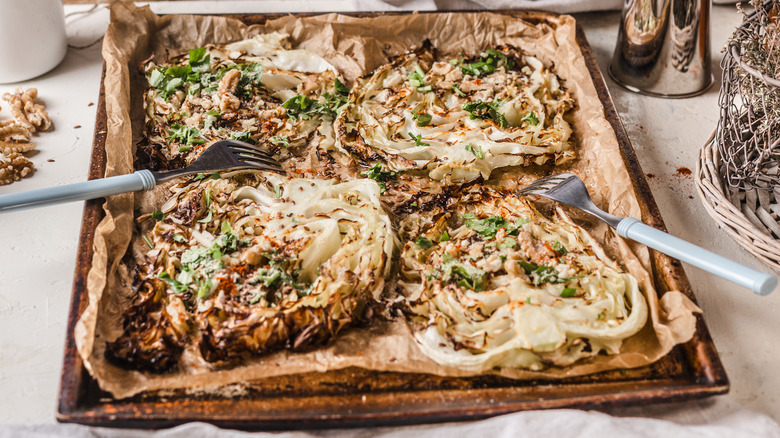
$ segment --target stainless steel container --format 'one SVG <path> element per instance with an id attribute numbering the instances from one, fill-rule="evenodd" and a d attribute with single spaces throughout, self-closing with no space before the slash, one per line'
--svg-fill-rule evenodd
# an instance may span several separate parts
<path id="1" fill-rule="evenodd" d="M 710 64 L 710 0 L 625 0 L 614 54 L 609 69 L 609 74 L 616 82 L 632 91 L 653 96 L 677 98 L 688 97 L 703 93 L 713 82 Z"/>

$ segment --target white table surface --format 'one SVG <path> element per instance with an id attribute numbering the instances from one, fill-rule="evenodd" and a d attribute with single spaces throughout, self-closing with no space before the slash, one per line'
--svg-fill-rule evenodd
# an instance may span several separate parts
<path id="1" fill-rule="evenodd" d="M 0 423 L 53 422 L 55 417 L 67 319 L 83 202 L 4 214 L 0 220 L 0 356 Z M 734 6 L 714 6 L 712 12 L 712 54 L 716 85 L 699 97 L 677 100 L 651 98 L 627 92 L 607 78 L 607 84 L 644 171 L 655 176 L 648 180 L 670 232 L 701 246 L 761 270 L 762 265 L 716 227 L 701 205 L 691 176 L 681 176 L 677 168 L 695 169 L 698 151 L 717 123 L 720 49 L 741 18 Z M 780 361 L 780 347 L 774 338 L 780 328 L 780 291 L 762 298 L 693 267 L 684 266 L 731 382 L 730 393 L 719 400 L 609 411 L 614 414 L 669 418 L 677 408 L 702 413 L 701 419 L 717 416 L 716 407 L 740 405 L 780 421 L 780 373 L 775 369 Z M 36 136 L 37 151 L 31 158 L 38 169 L 33 176 L 8 186 L 0 186 L 0 195 L 86 180 L 94 127 L 102 62 L 99 43 L 87 49 L 69 49 L 65 60 L 52 72 L 24 83 L 0 86 L 0 94 L 18 86 L 37 87 L 56 128 Z M 361 6 L 357 1 L 293 1 L 284 3 L 200 2 L 163 3 L 152 6 L 157 12 L 218 12 L 230 8 L 252 8 L 253 12 L 283 8 L 288 11 L 319 10 L 353 10 Z M 616 39 L 619 12 L 575 14 L 584 29 L 602 72 L 606 72 Z M 85 45 L 102 36 L 109 18 L 106 10 L 86 17 L 73 16 L 68 19 L 69 42 L 73 45 Z M 65 13 L 86 9 L 79 6 L 68 6 Z M 0 119 L 11 117 L 6 107 L 0 113 Z M 394 0 L 389 7 L 406 3 Z"/>

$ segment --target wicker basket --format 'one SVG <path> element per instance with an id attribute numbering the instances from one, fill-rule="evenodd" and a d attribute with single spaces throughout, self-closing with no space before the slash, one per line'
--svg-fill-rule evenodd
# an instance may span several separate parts
<path id="1" fill-rule="evenodd" d="M 720 173 L 721 163 L 714 133 L 705 146 L 701 149 L 695 175 L 697 190 L 706 210 L 716 222 L 720 228 L 724 230 L 744 248 L 773 269 L 776 273 L 780 274 L 780 241 L 765 232 L 760 230 L 748 220 L 738 207 L 731 203 L 726 195 Z"/>
<path id="2" fill-rule="evenodd" d="M 758 65 L 770 58 L 759 59 L 754 49 L 764 46 L 770 37 L 769 28 L 776 29 L 774 16 L 780 0 L 755 0 L 750 2 L 755 8 L 736 30 L 725 51 L 721 64 L 723 71 L 719 100 L 720 114 L 717 129 L 701 150 L 695 178 L 698 192 L 708 213 L 715 219 L 716 223 L 746 249 L 780 274 L 780 225 L 775 217 L 780 183 L 780 118 L 777 107 L 780 96 L 780 80 L 763 74 L 747 62 L 746 57 Z M 742 54 L 742 48 L 753 48 L 749 55 Z"/>

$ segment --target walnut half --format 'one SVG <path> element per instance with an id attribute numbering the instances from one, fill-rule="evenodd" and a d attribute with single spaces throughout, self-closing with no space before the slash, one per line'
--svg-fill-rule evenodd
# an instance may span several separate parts
<path id="1" fill-rule="evenodd" d="M 6 185 L 18 180 L 31 174 L 34 169 L 34 164 L 20 153 L 11 153 L 0 159 L 0 185 Z"/>

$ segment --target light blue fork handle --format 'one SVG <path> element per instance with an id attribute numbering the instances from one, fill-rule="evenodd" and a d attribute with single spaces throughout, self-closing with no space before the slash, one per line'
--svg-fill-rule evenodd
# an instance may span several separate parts
<path id="1" fill-rule="evenodd" d="M 760 295 L 766 295 L 774 290 L 778 282 L 777 278 L 772 275 L 755 270 L 718 255 L 647 225 L 634 218 L 625 218 L 617 225 L 617 232 L 620 236 L 629 238 L 680 260 L 698 267 L 751 290 Z"/>
<path id="2" fill-rule="evenodd" d="M 131 174 L 92 180 L 84 182 L 31 191 L 0 196 L 0 212 L 4 212 L 75 201 L 93 199 L 123 193 L 144 190 L 150 190 L 156 186 L 156 179 L 150 170 L 140 170 Z"/>

